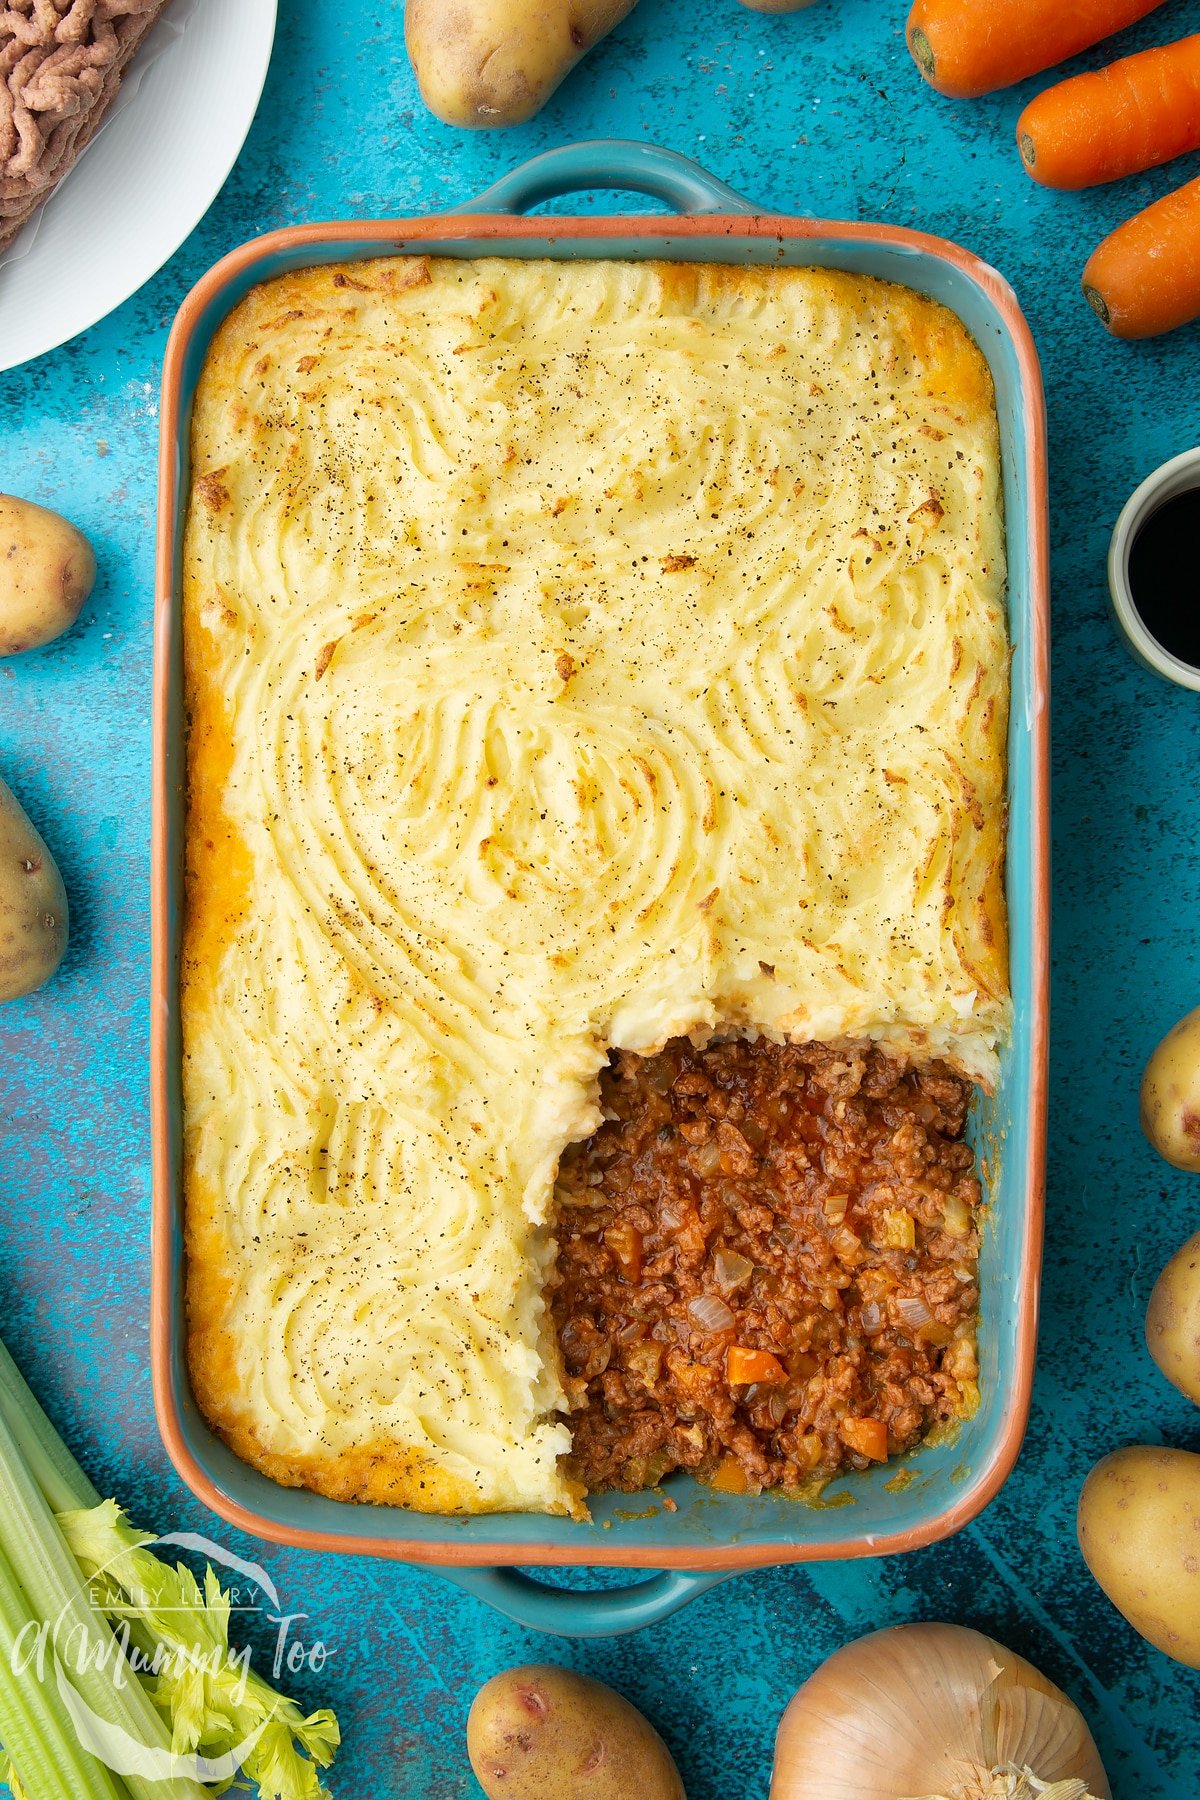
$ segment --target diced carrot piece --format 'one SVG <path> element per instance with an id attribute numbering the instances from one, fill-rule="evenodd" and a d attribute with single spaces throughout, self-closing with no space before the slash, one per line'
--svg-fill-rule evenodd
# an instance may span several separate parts
<path id="1" fill-rule="evenodd" d="M 887 1432 L 885 1424 L 881 1420 L 870 1417 L 848 1416 L 840 1422 L 839 1431 L 844 1442 L 854 1451 L 873 1460 L 884 1462 L 887 1458 Z"/>
<path id="2" fill-rule="evenodd" d="M 758 1383 L 776 1385 L 784 1383 L 788 1380 L 787 1372 L 777 1357 L 769 1352 L 735 1345 L 728 1348 L 726 1363 L 727 1381 L 732 1385 L 738 1385 Z"/>
<path id="3" fill-rule="evenodd" d="M 745 1468 L 735 1456 L 728 1455 L 723 1458 L 709 1478 L 708 1485 L 719 1491 L 731 1494 L 745 1494 L 749 1489 Z"/>

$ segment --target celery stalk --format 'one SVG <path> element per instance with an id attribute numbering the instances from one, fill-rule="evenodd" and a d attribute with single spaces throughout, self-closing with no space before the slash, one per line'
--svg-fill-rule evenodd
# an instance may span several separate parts
<path id="1" fill-rule="evenodd" d="M 114 1622 L 128 1623 L 131 1644 L 148 1660 L 158 1654 L 160 1669 L 150 1688 L 156 1703 L 173 1719 L 176 1752 L 203 1755 L 211 1764 L 238 1765 L 268 1800 L 326 1800 L 317 1769 L 329 1765 L 340 1739 L 336 1718 L 327 1708 L 306 1716 L 230 1650 L 229 1601 L 211 1568 L 206 1571 L 203 1594 L 186 1565 L 170 1566 L 153 1553 L 153 1539 L 131 1527 L 114 1501 L 93 1508 L 59 1515 L 59 1525 L 84 1574 L 96 1576 L 92 1592 Z"/>
<path id="2" fill-rule="evenodd" d="M 0 1466 L 17 1450 L 31 1481 L 24 1490 L 26 1503 L 44 1524 L 44 1513 L 32 1505 L 38 1488 L 52 1512 L 76 1576 L 89 1583 L 96 1626 L 103 1632 L 105 1614 L 133 1657 L 123 1694 L 132 1689 L 165 1719 L 154 1736 L 144 1735 L 144 1721 L 121 1726 L 143 1744 L 161 1744 L 167 1732 L 175 1756 L 201 1759 L 198 1771 L 216 1788 L 200 1787 L 192 1781 L 116 1781 L 116 1800 L 128 1800 L 128 1793 L 167 1800 L 225 1791 L 235 1766 L 259 1785 L 262 1800 L 328 1800 L 318 1772 L 329 1765 L 340 1740 L 336 1717 L 326 1708 L 307 1716 L 249 1667 L 248 1654 L 235 1655 L 229 1643 L 229 1602 L 211 1568 L 205 1572 L 203 1593 L 185 1565 L 170 1566 L 153 1553 L 154 1538 L 133 1529 L 114 1500 L 104 1502 L 64 1445 L 0 1342 Z M 109 1684 L 107 1706 L 91 1704 L 106 1719 L 117 1690 Z M 90 1790 L 69 1790 L 71 1800 L 94 1800 Z M 0 1467 L 0 1516 L 8 1509 Z M 4 1549 L 4 1527 L 0 1520 L 0 1560 Z M 27 1800 L 44 1800 L 35 1786 Z"/>
<path id="3" fill-rule="evenodd" d="M 29 1469 L 41 1488 L 52 1511 L 57 1512 L 97 1505 L 101 1497 L 57 1434 L 4 1345 L 0 1341 L 0 1413 L 7 1422 Z"/>
<path id="4" fill-rule="evenodd" d="M 34 1614 L 49 1623 L 63 1649 L 70 1649 L 72 1666 L 66 1671 L 68 1684 L 60 1689 L 69 1712 L 74 1694 L 111 1734 L 124 1752 L 133 1752 L 140 1768 L 122 1771 L 133 1800 L 205 1800 L 206 1791 L 198 1782 L 182 1777 L 149 1775 L 156 1751 L 163 1759 L 170 1755 L 171 1736 L 147 1694 L 125 1665 L 117 1642 L 102 1615 L 93 1606 L 90 1590 L 36 1481 L 29 1472 L 6 1417 L 0 1419 L 0 1555 L 21 1568 L 21 1584 Z"/>
<path id="5" fill-rule="evenodd" d="M 127 1800 L 127 1792 L 104 1766 L 81 1747 L 48 1667 L 40 1665 L 29 1644 L 41 1623 L 35 1617 L 7 1561 L 0 1556 L 0 1739 L 29 1800 Z"/>

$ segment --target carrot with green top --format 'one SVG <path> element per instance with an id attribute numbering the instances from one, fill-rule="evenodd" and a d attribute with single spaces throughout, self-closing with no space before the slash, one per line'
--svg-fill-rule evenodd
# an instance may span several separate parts
<path id="1" fill-rule="evenodd" d="M 1099 245 L 1083 271 L 1083 292 L 1090 305 L 1113 335 L 1122 338 L 1142 338 L 1164 333 L 1200 317 L 1200 177 L 1175 190 L 1121 225 Z"/>
<path id="2" fill-rule="evenodd" d="M 935 89 L 950 97 L 972 97 L 1008 86 L 1059 63 L 1128 26 L 1155 9 L 1161 0 L 915 0 L 908 19 L 907 42 L 920 71 Z"/>
<path id="3" fill-rule="evenodd" d="M 1026 106 L 1017 123 L 1018 146 L 1028 173 L 1041 184 L 1058 189 L 1076 189 L 1116 180 L 1159 165 L 1200 147 L 1200 33 L 1124 58 L 1099 71 L 1081 74 L 1050 87 Z"/>

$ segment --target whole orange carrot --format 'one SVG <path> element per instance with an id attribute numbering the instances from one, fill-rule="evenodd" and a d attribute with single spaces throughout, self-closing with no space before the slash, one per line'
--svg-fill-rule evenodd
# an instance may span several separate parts
<path id="1" fill-rule="evenodd" d="M 1085 266 L 1082 286 L 1086 299 L 1111 333 L 1120 338 L 1141 338 L 1167 332 L 1200 316 L 1200 177 L 1164 197 L 1121 225 L 1100 244 Z"/>
<path id="2" fill-rule="evenodd" d="M 1118 179 L 1158 165 L 1200 147 L 1200 33 L 1120 60 L 1102 70 L 1082 74 L 1054 85 L 1032 100 L 1017 121 L 1017 141 L 1028 173 L 1046 187 L 1076 189 Z"/>
<path id="3" fill-rule="evenodd" d="M 1012 84 L 1064 60 L 1120 30 L 1154 10 L 1161 0 L 915 0 L 907 24 L 908 45 L 924 77 L 940 92 L 951 97 L 971 97 Z"/>

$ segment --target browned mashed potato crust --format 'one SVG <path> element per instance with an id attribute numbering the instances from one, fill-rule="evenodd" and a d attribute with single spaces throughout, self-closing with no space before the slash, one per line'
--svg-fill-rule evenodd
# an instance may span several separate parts
<path id="1" fill-rule="evenodd" d="M 699 1050 L 680 1038 L 652 1058 L 617 1052 L 601 1082 L 605 1122 L 588 1142 L 567 1152 L 559 1176 L 559 1252 L 553 1306 L 573 1413 L 572 1473 L 590 1488 L 643 1489 L 674 1469 L 695 1470 L 734 1492 L 795 1486 L 911 1449 L 934 1425 L 960 1417 L 975 1401 L 980 1187 L 964 1132 L 972 1085 L 940 1062 L 912 1069 L 872 1047 L 854 1050 L 729 1040 Z M 778 1367 L 753 1384 L 729 1380 L 739 1350 L 767 1351 Z"/>

